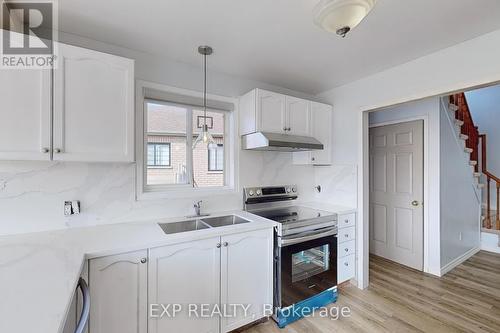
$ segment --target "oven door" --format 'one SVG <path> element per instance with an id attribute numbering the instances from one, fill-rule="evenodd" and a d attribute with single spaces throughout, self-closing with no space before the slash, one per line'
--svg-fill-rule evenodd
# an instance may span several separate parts
<path id="1" fill-rule="evenodd" d="M 321 230 L 305 233 L 286 238 L 278 237 L 277 242 L 277 258 L 275 294 L 275 300 L 277 308 L 285 308 L 316 295 L 337 285 L 337 228 L 326 228 Z"/>

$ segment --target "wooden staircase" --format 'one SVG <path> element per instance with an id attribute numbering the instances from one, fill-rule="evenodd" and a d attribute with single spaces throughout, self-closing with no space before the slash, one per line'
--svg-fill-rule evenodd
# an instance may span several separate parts
<path id="1" fill-rule="evenodd" d="M 488 232 L 500 233 L 500 218 L 498 209 L 500 206 L 500 178 L 488 171 L 487 164 L 487 135 L 479 133 L 478 127 L 474 124 L 466 98 L 464 93 L 459 93 L 450 96 L 450 108 L 455 114 L 455 124 L 460 130 L 460 138 L 465 141 L 465 152 L 470 154 L 470 164 L 478 181 L 478 187 L 485 188 L 486 196 L 486 201 L 483 214 L 483 231 Z M 496 188 L 496 204 L 497 210 L 493 211 L 491 203 L 492 203 L 491 191 L 492 185 Z M 480 182 L 482 176 L 486 181 L 485 185 Z"/>

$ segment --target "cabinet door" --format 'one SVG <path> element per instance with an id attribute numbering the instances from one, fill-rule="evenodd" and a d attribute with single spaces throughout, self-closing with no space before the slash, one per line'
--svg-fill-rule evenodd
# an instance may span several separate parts
<path id="1" fill-rule="evenodd" d="M 50 121 L 51 99 L 51 79 L 50 70 L 17 70 L 2 70 L 0 77 L 1 104 L 0 119 L 0 159 L 5 160 L 50 160 Z"/>
<path id="2" fill-rule="evenodd" d="M 265 315 L 265 305 L 273 305 L 272 297 L 273 293 L 272 283 L 273 279 L 273 234 L 272 230 L 263 230 L 227 236 L 222 238 L 221 265 L 221 306 L 228 304 L 236 304 L 251 305 L 246 314 L 242 308 L 237 308 L 235 312 L 230 311 L 230 315 L 222 319 L 222 332 L 227 332 L 243 326 L 261 318 Z"/>
<path id="3" fill-rule="evenodd" d="M 289 127 L 288 134 L 298 135 L 303 136 L 307 136 L 311 135 L 310 120 L 310 103 L 309 101 L 293 97 L 287 96 L 286 99 L 287 119 L 288 129 Z"/>
<path id="4" fill-rule="evenodd" d="M 326 165 L 331 164 L 332 134 L 333 127 L 332 124 L 332 107 L 329 105 L 312 102 L 311 107 L 312 117 L 312 133 L 315 138 L 321 142 L 324 146 L 324 150 L 313 151 L 311 154 L 313 164 L 322 165 Z"/>
<path id="5" fill-rule="evenodd" d="M 162 333 L 166 332 L 185 333 L 219 333 L 219 317 L 203 317 L 199 307 L 189 315 L 189 304 L 199 305 L 206 304 L 212 306 L 218 306 L 220 299 L 220 250 L 217 246 L 220 242 L 220 237 L 157 248 L 150 249 L 149 280 L 149 304 L 178 304 L 182 305 L 182 311 L 173 318 L 166 316 L 162 318 L 149 317 L 149 333 Z M 161 307 L 156 315 L 161 315 Z M 201 314 L 198 319 L 194 314 Z"/>
<path id="6" fill-rule="evenodd" d="M 285 101 L 286 99 L 285 95 L 262 90 L 259 89 L 257 93 L 257 105 L 258 131 L 278 133 L 284 133 L 286 126 L 286 108 Z"/>
<path id="7" fill-rule="evenodd" d="M 77 47 L 59 44 L 58 66 L 55 71 L 54 94 L 54 160 L 98 162 L 132 162 L 134 154 L 134 73 L 132 60 Z"/>
<path id="8" fill-rule="evenodd" d="M 89 333 L 147 333 L 147 250 L 139 251 L 89 260 L 89 284 L 91 299 L 89 326 Z"/>

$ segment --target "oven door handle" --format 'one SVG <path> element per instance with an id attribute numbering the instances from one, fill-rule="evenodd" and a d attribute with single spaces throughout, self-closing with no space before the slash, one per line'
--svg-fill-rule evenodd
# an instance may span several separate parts
<path id="1" fill-rule="evenodd" d="M 329 236 L 336 235 L 338 231 L 336 226 L 335 228 L 330 228 L 322 230 L 316 233 L 310 234 L 303 236 L 291 238 L 278 238 L 278 246 L 280 247 L 284 247 L 313 240 L 320 238 Z"/>

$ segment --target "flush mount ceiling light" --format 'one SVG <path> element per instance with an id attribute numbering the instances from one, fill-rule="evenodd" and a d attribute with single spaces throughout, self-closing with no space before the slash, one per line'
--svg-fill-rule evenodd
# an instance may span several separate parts
<path id="1" fill-rule="evenodd" d="M 321 0 L 314 9 L 314 22 L 323 29 L 329 32 L 333 32 L 342 37 L 345 37 L 347 33 L 353 29 L 366 17 L 376 4 L 377 0 Z"/>

